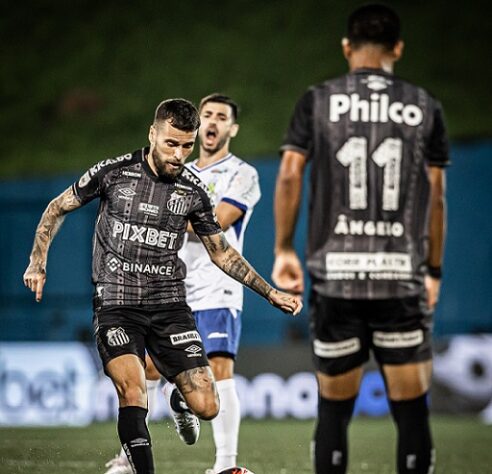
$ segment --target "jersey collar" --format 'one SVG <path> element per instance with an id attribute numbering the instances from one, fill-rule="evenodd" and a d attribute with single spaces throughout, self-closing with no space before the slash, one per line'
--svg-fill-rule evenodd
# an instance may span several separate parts
<path id="1" fill-rule="evenodd" d="M 232 153 L 228 153 L 225 157 L 216 162 L 210 164 L 202 168 L 197 167 L 196 165 L 197 159 L 193 161 L 190 165 L 193 170 L 194 171 L 199 173 L 216 166 L 228 160 L 234 156 Z"/>

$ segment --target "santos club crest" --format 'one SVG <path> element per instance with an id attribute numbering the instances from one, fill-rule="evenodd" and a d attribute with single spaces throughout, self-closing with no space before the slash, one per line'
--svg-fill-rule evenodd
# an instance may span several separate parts
<path id="1" fill-rule="evenodd" d="M 174 191 L 171 195 L 170 199 L 167 203 L 167 209 L 173 213 L 179 215 L 186 215 L 189 211 L 192 205 L 193 198 L 193 194 L 180 194 Z"/>

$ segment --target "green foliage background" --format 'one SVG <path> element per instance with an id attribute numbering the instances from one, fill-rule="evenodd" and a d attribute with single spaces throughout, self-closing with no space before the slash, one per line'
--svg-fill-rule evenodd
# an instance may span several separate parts
<path id="1" fill-rule="evenodd" d="M 1 69 L 0 86 L 0 177 L 49 175 L 82 170 L 97 161 L 132 150 L 146 143 L 148 127 L 156 104 L 164 98 L 183 96 L 194 101 L 213 91 L 221 91 L 234 97 L 242 106 L 241 131 L 234 144 L 234 151 L 243 157 L 275 155 L 296 100 L 308 85 L 342 73 L 347 69 L 339 47 L 348 13 L 362 2 L 346 1 L 242 0 L 215 2 L 191 0 L 146 0 L 68 1 L 14 2 L 0 14 Z M 451 137 L 456 139 L 492 136 L 492 69 L 489 50 L 492 29 L 484 0 L 463 1 L 391 1 L 402 17 L 406 47 L 404 60 L 397 67 L 397 73 L 426 87 L 444 103 Z"/>

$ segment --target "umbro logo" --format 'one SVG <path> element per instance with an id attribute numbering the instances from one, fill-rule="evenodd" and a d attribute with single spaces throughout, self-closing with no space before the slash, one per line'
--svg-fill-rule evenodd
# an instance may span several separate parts
<path id="1" fill-rule="evenodd" d="M 194 344 L 184 349 L 185 351 L 191 353 L 186 357 L 200 357 L 201 355 L 202 348 L 199 346 Z"/>
<path id="2" fill-rule="evenodd" d="M 367 84 L 368 88 L 375 91 L 379 91 L 385 89 L 390 85 L 392 84 L 392 81 L 382 76 L 374 75 L 370 75 L 365 79 L 361 80 L 361 82 Z"/>
<path id="3" fill-rule="evenodd" d="M 118 190 L 119 196 L 119 198 L 126 200 L 131 200 L 136 194 L 136 193 L 133 189 L 129 188 L 122 188 Z"/>
<path id="4" fill-rule="evenodd" d="M 144 438 L 137 438 L 135 439 L 130 441 L 129 444 L 132 448 L 143 446 L 149 446 L 150 444 L 148 439 Z"/>

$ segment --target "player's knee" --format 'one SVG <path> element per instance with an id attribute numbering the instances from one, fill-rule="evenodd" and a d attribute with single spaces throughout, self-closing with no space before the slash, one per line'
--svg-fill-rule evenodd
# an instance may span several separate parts
<path id="1" fill-rule="evenodd" d="M 398 366 L 391 366 L 385 365 L 383 368 L 386 380 L 389 400 L 398 401 L 412 400 L 422 396 L 429 391 L 431 379 L 431 362 L 423 362 L 425 363 L 409 364 Z"/>

